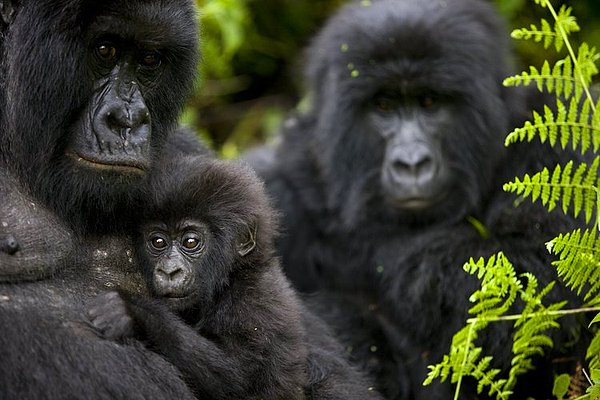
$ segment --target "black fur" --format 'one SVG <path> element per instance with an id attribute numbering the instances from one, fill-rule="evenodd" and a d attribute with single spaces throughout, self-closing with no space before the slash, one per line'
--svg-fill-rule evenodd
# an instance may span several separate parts
<path id="1" fill-rule="evenodd" d="M 160 301 L 120 296 L 114 292 L 99 297 L 90 311 L 91 322 L 108 338 L 117 339 L 132 336 L 145 339 L 150 347 L 180 369 L 186 381 L 200 399 L 356 399 L 379 398 L 367 382 L 345 359 L 342 347 L 333 340 L 326 326 L 314 316 L 306 313 L 285 278 L 273 253 L 275 222 L 262 185 L 251 170 L 223 161 L 189 157 L 161 165 L 159 174 L 151 182 L 143 219 L 136 237 L 136 248 L 150 290 Z"/>
<path id="2" fill-rule="evenodd" d="M 168 139 L 194 79 L 197 57 L 197 34 L 192 0 L 148 1 L 0 0 L 0 169 L 15 177 L 15 182 L 2 180 L 1 217 L 9 223 L 0 232 L 18 241 L 0 252 L 0 360 L 0 397 L 4 399 L 137 399 L 194 398 L 176 368 L 135 341 L 123 345 L 104 340 L 88 323 L 85 314 L 87 300 L 106 288 L 142 294 L 146 288 L 133 257 L 133 245 L 123 232 L 139 204 L 134 198 L 147 170 L 162 153 Z M 100 162 L 86 163 L 72 154 L 74 149 Z M 160 54 L 161 65 L 153 65 L 155 50 Z M 126 106 L 133 112 L 129 121 L 123 112 Z M 115 78 L 132 77 L 121 86 Z M 122 145 L 108 148 L 103 139 Z M 127 64 L 105 73 L 119 61 Z M 145 76 L 131 75 L 132 71 L 143 71 Z"/>
<path id="3" fill-rule="evenodd" d="M 520 272 L 531 271 L 544 283 L 557 278 L 543 244 L 558 233 L 572 229 L 577 222 L 556 212 L 548 215 L 540 206 L 526 202 L 515 208 L 514 197 L 503 192 L 501 184 L 526 171 L 535 172 L 562 160 L 555 150 L 536 144 L 517 145 L 505 150 L 502 141 L 512 127 L 522 123 L 529 98 L 526 92 L 502 87 L 502 80 L 510 74 L 507 33 L 490 5 L 476 0 L 373 0 L 369 6 L 358 2 L 342 9 L 317 36 L 309 50 L 306 78 L 310 109 L 287 120 L 281 142 L 272 156 L 260 156 L 257 169 L 284 215 L 284 234 L 279 244 L 285 271 L 302 291 L 321 291 L 321 314 L 330 320 L 354 353 L 378 378 L 378 387 L 391 399 L 445 399 L 453 397 L 449 383 L 422 387 L 428 365 L 438 362 L 449 347 L 451 335 L 467 320 L 468 296 L 478 283 L 460 268 L 471 257 L 488 256 L 503 249 Z M 530 395 L 551 397 L 553 359 L 566 341 L 558 337 L 554 352 L 539 362 L 536 374 L 525 378 L 513 397 L 519 399 Z M 507 327 L 494 326 L 488 340 L 500 366 L 507 370 L 506 350 L 510 339 Z M 489 232 L 481 235 L 469 220 L 470 216 L 483 223 Z M 554 290 L 553 299 L 571 296 L 560 286 Z M 468 383 L 462 398 L 478 398 Z"/>
<path id="4" fill-rule="evenodd" d="M 18 282 L 42 279 L 53 275 L 57 271 L 74 261 L 75 239 L 74 234 L 54 215 L 46 210 L 42 205 L 36 203 L 13 178 L 4 171 L 0 169 L 0 282 Z"/>

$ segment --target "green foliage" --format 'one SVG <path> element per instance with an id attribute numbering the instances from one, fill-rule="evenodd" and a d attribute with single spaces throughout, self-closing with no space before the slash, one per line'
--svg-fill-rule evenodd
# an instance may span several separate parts
<path id="1" fill-rule="evenodd" d="M 231 63 L 232 58 L 239 50 L 243 44 L 250 27 L 249 11 L 245 2 L 238 0 L 199 0 L 200 12 L 200 24 L 203 30 L 202 50 L 203 56 L 203 62 L 201 66 L 204 75 L 213 76 L 221 78 L 230 77 L 233 73 Z"/>
<path id="2" fill-rule="evenodd" d="M 573 161 L 568 162 L 564 167 L 557 165 L 552 173 L 546 168 L 540 172 L 530 176 L 526 174 L 522 180 L 518 178 L 504 185 L 504 191 L 513 192 L 524 197 L 530 197 L 533 202 L 539 198 L 544 206 L 551 212 L 557 206 L 559 200 L 562 204 L 562 211 L 567 213 L 572 204 L 572 213 L 576 218 L 583 209 L 586 221 L 590 221 L 592 216 L 600 204 L 598 197 L 599 193 L 597 173 L 600 157 L 596 157 L 589 169 L 585 163 L 579 164 L 573 172 Z"/>
<path id="3" fill-rule="evenodd" d="M 592 103 L 588 98 L 581 99 L 581 94 L 570 99 L 568 110 L 563 100 L 557 99 L 557 111 L 553 112 L 548 106 L 544 106 L 544 117 L 533 111 L 533 122 L 527 121 L 523 127 L 517 128 L 507 136 L 504 144 L 508 145 L 525 140 L 530 141 L 537 137 L 542 143 L 548 141 L 553 147 L 558 141 L 564 150 L 568 145 L 575 150 L 579 150 L 582 154 L 588 151 L 592 147 L 595 152 L 600 145 L 600 113 L 597 106 Z M 562 90 L 562 86 L 557 83 L 562 82 L 565 78 L 556 78 L 555 91 Z M 552 80 L 546 80 L 550 91 Z M 506 80 L 507 84 L 517 82 Z"/>
<path id="4" fill-rule="evenodd" d="M 588 286 L 583 300 L 590 306 L 600 305 L 600 298 L 598 295 L 600 292 L 600 242 L 598 236 L 597 230 L 583 230 L 578 229 L 570 233 L 562 234 L 548 243 L 547 246 L 552 253 L 558 255 L 558 260 L 552 263 L 557 267 L 559 276 L 563 279 L 565 283 L 579 294 Z"/>
<path id="5" fill-rule="evenodd" d="M 564 398 L 568 391 L 570 383 L 570 376 L 567 374 L 562 374 L 557 376 L 554 382 L 552 393 L 554 396 L 560 399 Z"/>
<path id="6" fill-rule="evenodd" d="M 591 227 L 562 234 L 547 243 L 547 250 L 558 258 L 552 263 L 565 285 L 583 297 L 584 308 L 564 311 L 565 302 L 544 305 L 543 299 L 552 289 L 554 282 L 539 290 L 536 277 L 529 273 L 517 276 L 511 263 L 500 253 L 485 260 L 471 261 L 465 265 L 465 271 L 478 276 L 482 287 L 470 296 L 470 301 L 474 303 L 469 312 L 473 317 L 467 321 L 467 325 L 454 336 L 449 354 L 438 364 L 430 367 L 430 373 L 424 384 L 430 384 L 434 379 L 447 380 L 457 385 L 455 399 L 459 396 L 461 381 L 466 375 L 478 380 L 478 392 L 486 389 L 489 395 L 498 399 L 508 399 L 519 375 L 534 368 L 531 359 L 553 345 L 547 331 L 561 327 L 557 321 L 563 315 L 600 310 L 600 180 L 598 176 L 600 156 L 594 156 L 591 164 L 569 162 L 565 165 L 547 166 L 537 173 L 516 178 L 503 186 L 504 190 L 534 201 L 538 200 L 550 211 L 558 210 L 576 217 L 583 215 L 587 224 L 593 223 Z M 542 18 L 540 25 L 516 30 L 512 33 L 513 38 L 537 43 L 547 50 L 553 48 L 559 55 L 559 60 L 552 65 L 546 59 L 540 68 L 532 67 L 518 75 L 507 78 L 504 82 L 505 86 L 535 85 L 538 90 L 557 95 L 556 107 L 545 106 L 542 113 L 533 112 L 533 119 L 509 134 L 505 142 L 507 146 L 517 142 L 538 140 L 550 146 L 571 150 L 585 154 L 591 152 L 597 153 L 600 147 L 600 103 L 593 100 L 589 88 L 598 72 L 596 63 L 600 57 L 595 48 L 583 43 L 575 53 L 568 36 L 581 30 L 569 7 L 563 6 L 556 12 L 549 0 L 533 0 L 551 13 L 553 24 Z M 478 337 L 489 324 L 508 320 L 514 321 L 511 370 L 507 372 L 493 368 L 493 358 L 484 354 L 484 349 L 476 345 Z M 557 377 L 553 390 L 555 398 L 600 399 L 600 333 L 590 342 L 586 357 L 593 377 L 584 381 L 584 389 L 572 390 L 574 378 L 564 375 Z M 514 315 L 505 315 L 516 307 L 520 312 Z M 600 321 L 600 313 L 593 322 Z"/>
<path id="7" fill-rule="evenodd" d="M 458 384 L 455 397 L 458 398 L 462 378 L 469 375 L 478 381 L 477 389 L 480 394 L 485 388 L 487 394 L 498 399 L 508 399 L 516 383 L 518 376 L 534 368 L 531 359 L 553 345 L 552 341 L 544 332 L 559 326 L 556 321 L 561 315 L 554 313 L 564 306 L 564 302 L 555 303 L 547 307 L 543 305 L 542 300 L 553 287 L 554 282 L 539 290 L 537 279 L 531 274 L 517 275 L 512 264 L 501 252 L 485 261 L 482 257 L 476 261 L 472 259 L 463 266 L 464 270 L 481 280 L 481 288 L 471 295 L 470 300 L 473 304 L 468 313 L 476 317 L 470 319 L 468 325 L 454 335 L 449 355 L 444 356 L 442 362 L 434 366 L 430 366 L 430 372 L 424 384 L 428 384 L 438 377 L 442 382 L 450 378 L 450 382 Z M 483 349 L 474 344 L 480 334 L 491 322 L 506 321 L 514 320 L 513 327 L 512 365 L 507 378 L 498 377 L 502 371 L 492 366 L 492 356 L 483 356 Z M 514 317 L 505 315 L 517 303 L 523 310 L 522 314 Z"/>

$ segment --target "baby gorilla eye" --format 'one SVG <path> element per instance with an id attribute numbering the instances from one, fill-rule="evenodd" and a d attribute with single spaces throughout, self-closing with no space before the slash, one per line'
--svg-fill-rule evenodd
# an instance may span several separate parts
<path id="1" fill-rule="evenodd" d="M 196 252 L 202 249 L 203 244 L 201 236 L 195 232 L 191 233 L 187 233 L 182 239 L 181 243 L 184 249 L 189 252 Z"/>
<path id="2" fill-rule="evenodd" d="M 199 242 L 197 239 L 193 238 L 187 238 L 184 243 L 184 246 L 188 249 L 192 249 L 196 248 L 199 244 Z"/>
<path id="3" fill-rule="evenodd" d="M 150 243 L 153 248 L 157 250 L 162 250 L 166 248 L 167 247 L 167 243 L 166 239 L 160 236 L 156 235 L 157 236 L 152 236 L 150 239 Z"/>

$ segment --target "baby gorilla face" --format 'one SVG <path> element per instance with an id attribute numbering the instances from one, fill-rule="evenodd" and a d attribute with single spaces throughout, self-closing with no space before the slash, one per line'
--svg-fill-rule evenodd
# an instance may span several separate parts
<path id="1" fill-rule="evenodd" d="M 143 230 L 144 244 L 142 249 L 145 255 L 146 262 L 144 268 L 152 290 L 156 296 L 161 297 L 173 308 L 178 309 L 185 308 L 198 302 L 200 294 L 199 289 L 202 285 L 198 278 L 207 248 L 209 232 L 205 225 L 201 222 L 193 220 L 187 220 L 173 226 L 160 223 L 149 224 Z"/>

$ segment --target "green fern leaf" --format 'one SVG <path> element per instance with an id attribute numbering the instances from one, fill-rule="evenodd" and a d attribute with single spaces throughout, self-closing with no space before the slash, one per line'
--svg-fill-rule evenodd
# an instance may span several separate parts
<path id="1" fill-rule="evenodd" d="M 575 70 L 575 75 L 581 83 L 576 86 L 575 97 L 581 97 L 583 93 L 583 89 L 590 86 L 594 76 L 598 74 L 598 68 L 596 63 L 600 57 L 595 48 L 590 46 L 584 42 L 579 47 L 577 55 L 577 67 Z"/>
<path id="2" fill-rule="evenodd" d="M 580 151 L 583 155 L 591 146 L 596 152 L 600 146 L 600 102 L 596 106 L 588 99 L 583 99 L 572 97 L 567 108 L 561 100 L 557 100 L 557 109 L 556 114 L 545 105 L 543 118 L 538 112 L 533 112 L 533 123 L 526 121 L 523 127 L 514 129 L 506 138 L 505 145 L 509 145 L 516 142 L 525 141 L 531 142 L 536 136 L 542 144 L 547 141 L 553 146 L 558 141 L 563 149 L 570 143 L 570 148 Z M 590 109 L 598 110 L 593 113 L 590 119 Z"/>
<path id="3" fill-rule="evenodd" d="M 597 172 L 600 161 L 600 157 L 596 157 L 589 168 L 584 164 L 580 164 L 571 176 L 573 162 L 567 163 L 564 168 L 557 166 L 551 174 L 546 168 L 532 176 L 526 174 L 522 180 L 515 178 L 513 182 L 506 183 L 503 187 L 505 191 L 515 193 L 525 198 L 529 196 L 534 203 L 539 197 L 542 203 L 550 212 L 554 209 L 558 201 L 562 201 L 562 211 L 567 213 L 569 206 L 573 205 L 573 214 L 576 218 L 583 211 L 587 222 L 589 222 L 599 206 L 598 201 L 599 192 L 597 178 Z"/>
<path id="4" fill-rule="evenodd" d="M 547 246 L 551 253 L 559 257 L 552 263 L 557 269 L 558 274 L 568 287 L 581 294 L 584 288 L 588 288 L 584 298 L 588 305 L 596 305 L 600 304 L 600 299 L 596 296 L 600 291 L 600 242 L 598 236 L 597 230 L 583 230 L 578 229 L 570 233 L 560 235 L 548 243 Z"/>
<path id="5" fill-rule="evenodd" d="M 574 32 L 578 32 L 580 28 L 576 21 L 575 17 L 571 15 L 572 8 L 563 5 L 558 12 L 554 27 L 554 31 L 557 35 L 554 43 L 556 51 L 559 52 L 564 44 L 563 36 L 557 33 L 562 32 L 566 36 L 567 36 Z"/>
<path id="6" fill-rule="evenodd" d="M 548 22 L 544 19 L 541 20 L 541 29 L 531 23 L 530 29 L 523 28 L 514 30 L 511 35 L 514 39 L 521 40 L 532 40 L 536 42 L 542 42 L 545 48 L 549 47 L 555 40 L 556 34 L 553 30 Z"/>
<path id="7" fill-rule="evenodd" d="M 568 56 L 561 60 L 559 60 L 551 69 L 548 61 L 545 61 L 540 71 L 536 68 L 532 66 L 529 67 L 529 72 L 526 72 L 506 78 L 502 83 L 506 86 L 526 86 L 534 81 L 539 91 L 545 91 L 569 98 L 573 92 L 574 87 L 582 84 L 572 75 L 572 59 Z"/>

